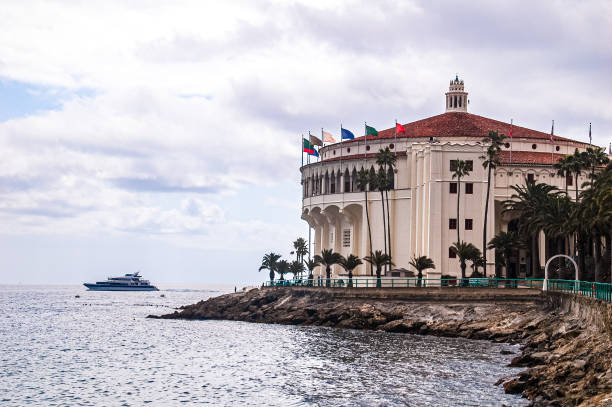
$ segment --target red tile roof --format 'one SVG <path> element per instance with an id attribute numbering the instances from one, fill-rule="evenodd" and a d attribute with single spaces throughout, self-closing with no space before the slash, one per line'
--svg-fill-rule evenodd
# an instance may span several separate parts
<path id="1" fill-rule="evenodd" d="M 487 136 L 489 131 L 496 130 L 508 136 L 511 124 L 464 112 L 448 112 L 403 125 L 407 134 L 399 134 L 397 138 L 424 138 L 429 139 L 429 137 L 473 137 L 481 139 Z M 550 134 L 514 125 L 512 128 L 513 132 L 513 138 L 517 139 L 524 138 L 530 139 L 549 140 Z M 368 136 L 368 140 L 373 140 L 383 138 L 395 138 L 395 128 L 390 128 L 379 132 L 379 136 Z M 561 137 L 554 136 L 554 141 L 572 141 L 582 144 L 588 144 Z M 355 139 L 356 140 L 364 140 L 364 135 Z"/>
<path id="2" fill-rule="evenodd" d="M 512 151 L 512 159 L 510 162 L 510 151 L 500 151 L 500 160 L 502 164 L 536 164 L 543 165 L 547 164 L 550 165 L 552 161 L 555 163 L 561 158 L 566 155 L 555 153 L 553 157 L 551 157 L 551 153 L 542 152 L 520 151 Z"/>

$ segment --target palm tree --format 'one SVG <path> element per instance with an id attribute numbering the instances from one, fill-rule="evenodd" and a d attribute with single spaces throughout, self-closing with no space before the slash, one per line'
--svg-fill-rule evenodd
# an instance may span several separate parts
<path id="1" fill-rule="evenodd" d="M 585 168 L 590 169 L 591 187 L 593 184 L 593 182 L 596 176 L 596 170 L 597 168 L 607 164 L 609 161 L 609 159 L 605 151 L 606 150 L 594 145 L 593 147 L 588 147 L 585 152 L 581 153 L 582 162 Z"/>
<path id="2" fill-rule="evenodd" d="M 377 188 L 380 192 L 381 198 L 381 204 L 383 220 L 383 227 L 384 247 L 384 251 L 386 255 L 388 253 L 387 248 L 387 231 L 386 223 L 385 208 L 384 191 L 386 190 L 387 186 L 388 179 L 385 170 L 380 166 L 377 175 L 375 184 Z"/>
<path id="3" fill-rule="evenodd" d="M 302 262 L 304 258 L 305 255 L 308 254 L 308 244 L 304 238 L 299 237 L 293 242 L 293 246 L 295 250 L 296 258 L 297 261 Z"/>
<path id="4" fill-rule="evenodd" d="M 339 263 L 341 256 L 340 254 L 333 251 L 333 249 L 323 249 L 320 255 L 315 255 L 313 260 L 317 262 L 321 265 L 326 267 L 326 286 L 330 287 L 331 270 L 331 266 Z"/>
<path id="5" fill-rule="evenodd" d="M 383 265 L 389 265 L 393 266 L 395 264 L 391 261 L 391 257 L 384 253 L 380 250 L 376 250 L 375 252 L 370 254 L 370 255 L 363 258 L 366 261 L 376 266 L 376 273 L 377 281 L 376 286 L 381 288 L 381 270 Z"/>
<path id="6" fill-rule="evenodd" d="M 491 185 L 491 178 L 492 170 L 496 168 L 500 163 L 499 157 L 505 136 L 504 134 L 500 134 L 496 131 L 489 131 L 488 137 L 484 138 L 482 142 L 489 144 L 486 156 L 480 158 L 485 159 L 482 164 L 485 169 L 488 169 L 487 188 L 484 217 L 483 236 L 483 242 L 484 274 L 486 278 L 486 255 L 487 231 L 488 209 Z"/>
<path id="7" fill-rule="evenodd" d="M 565 194 L 568 195 L 568 184 L 567 179 L 570 175 L 571 177 L 570 163 L 568 160 L 568 156 L 567 156 L 560 158 L 553 166 L 557 171 L 556 175 L 566 178 L 565 179 Z"/>
<path id="8" fill-rule="evenodd" d="M 288 268 L 288 272 L 294 275 L 295 280 L 296 279 L 300 277 L 304 271 L 304 265 L 301 261 L 295 260 L 290 263 Z"/>
<path id="9" fill-rule="evenodd" d="M 574 174 L 575 178 L 575 201 L 578 202 L 578 178 L 581 173 L 584 169 L 584 163 L 581 155 L 576 148 L 576 150 L 574 154 L 566 157 L 566 165 L 569 170 L 570 174 Z"/>
<path id="10" fill-rule="evenodd" d="M 263 256 L 262 263 L 258 271 L 265 269 L 269 270 L 270 282 L 274 281 L 274 278 L 278 260 L 281 258 L 281 255 L 272 252 Z"/>
<path id="11" fill-rule="evenodd" d="M 498 251 L 502 257 L 506 270 L 506 278 L 516 278 L 515 274 L 509 272 L 511 252 L 520 247 L 520 242 L 518 234 L 512 231 L 509 232 L 501 231 L 489 241 L 487 248 L 490 249 L 495 249 L 497 255 Z"/>
<path id="12" fill-rule="evenodd" d="M 368 191 L 369 175 L 369 171 L 363 168 L 361 168 L 357 175 L 356 185 L 360 190 L 365 192 L 365 207 L 369 239 L 369 244 L 370 252 L 372 252 L 372 240 L 370 224 L 368 208 L 368 196 L 367 198 Z M 373 275 L 373 269 L 371 264 L 370 269 L 371 275 Z"/>
<path id="13" fill-rule="evenodd" d="M 465 285 L 466 273 L 465 273 L 467 265 L 466 266 L 466 261 L 470 259 L 475 257 L 475 254 L 478 249 L 471 243 L 468 243 L 463 241 L 459 241 L 454 243 L 450 248 L 459 258 L 460 263 L 462 283 L 461 285 Z"/>
<path id="14" fill-rule="evenodd" d="M 348 272 L 348 276 L 349 280 L 348 283 L 348 287 L 353 287 L 353 281 L 352 283 L 353 274 L 353 270 L 358 266 L 362 264 L 362 262 L 360 258 L 350 253 L 348 257 L 340 256 L 339 264 Z"/>
<path id="15" fill-rule="evenodd" d="M 423 270 L 431 269 L 435 269 L 435 265 L 432 259 L 426 256 L 419 256 L 413 255 L 409 263 L 413 267 L 417 270 L 418 274 L 418 286 L 421 286 L 421 283 L 423 275 Z"/>
<path id="16" fill-rule="evenodd" d="M 306 266 L 309 271 L 308 280 L 309 280 L 308 284 L 312 286 L 312 281 L 314 280 L 314 276 L 313 273 L 314 269 L 320 265 L 316 260 L 312 259 L 309 259 L 304 262 Z"/>
<path id="17" fill-rule="evenodd" d="M 456 162 L 456 168 L 452 176 L 453 179 L 457 178 L 457 194 L 458 192 L 457 199 L 457 240 L 460 241 L 460 212 L 459 208 L 460 198 L 460 193 L 461 189 L 460 186 L 461 178 L 469 175 L 470 171 L 467 166 L 466 161 L 457 159 Z"/>
<path id="18" fill-rule="evenodd" d="M 284 274 L 289 273 L 289 262 L 286 260 L 279 260 L 276 267 L 276 272 L 280 274 L 280 278 L 279 280 L 283 281 L 284 279 Z"/>
<path id="19" fill-rule="evenodd" d="M 597 176 L 593 176 L 590 187 L 582 192 L 582 200 L 576 207 L 570 218 L 579 219 L 578 223 L 582 233 L 589 235 L 592 241 L 595 274 L 594 278 L 596 282 L 601 282 L 604 280 L 602 272 L 602 237 L 611 237 L 612 229 L 612 166 L 608 167 Z"/>
<path id="20" fill-rule="evenodd" d="M 383 168 L 386 174 L 385 191 L 385 197 L 387 209 L 387 230 L 388 252 L 389 256 L 392 257 L 391 238 L 390 210 L 388 193 L 393 184 L 393 173 L 397 160 L 397 156 L 389 150 L 389 146 L 384 149 L 380 149 L 376 156 L 376 163 Z"/>
<path id="21" fill-rule="evenodd" d="M 515 191 L 510 199 L 503 202 L 502 204 L 504 208 L 502 213 L 511 213 L 514 217 L 519 218 L 519 233 L 529 238 L 531 242 L 531 266 L 532 276 L 540 272 L 540 268 L 538 250 L 538 236 L 543 227 L 542 215 L 545 211 L 551 197 L 558 195 L 559 191 L 556 187 L 546 184 L 526 180 L 526 186 L 514 185 L 510 187 Z"/>

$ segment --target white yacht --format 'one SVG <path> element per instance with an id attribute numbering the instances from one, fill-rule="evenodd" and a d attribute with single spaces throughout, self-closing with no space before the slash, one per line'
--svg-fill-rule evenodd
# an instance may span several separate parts
<path id="1" fill-rule="evenodd" d="M 89 290 L 102 291 L 159 291 L 158 288 L 150 284 L 149 280 L 142 280 L 139 272 L 127 274 L 121 277 L 108 277 L 107 281 L 101 281 L 94 283 L 83 283 Z"/>

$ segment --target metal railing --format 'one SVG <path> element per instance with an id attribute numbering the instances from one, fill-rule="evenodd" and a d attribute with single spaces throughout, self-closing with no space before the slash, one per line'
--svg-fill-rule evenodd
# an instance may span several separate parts
<path id="1" fill-rule="evenodd" d="M 550 279 L 548 280 L 547 289 L 550 291 L 565 292 L 588 297 L 597 298 L 607 302 L 612 302 L 612 284 L 570 280 Z"/>
<path id="2" fill-rule="evenodd" d="M 306 287 L 351 288 L 411 288 L 444 287 L 487 288 L 528 288 L 569 293 L 600 299 L 612 303 L 612 284 L 581 281 L 553 279 L 548 279 L 545 287 L 545 279 L 515 279 L 493 278 L 453 278 L 431 279 L 425 278 L 419 279 L 415 277 L 408 278 L 392 277 L 365 277 L 359 276 L 351 279 L 343 278 L 288 279 L 268 281 L 263 284 L 269 287 L 289 286 Z"/>

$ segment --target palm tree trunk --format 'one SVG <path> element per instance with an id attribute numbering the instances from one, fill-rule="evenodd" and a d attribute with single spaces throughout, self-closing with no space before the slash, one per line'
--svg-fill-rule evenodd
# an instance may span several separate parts
<path id="1" fill-rule="evenodd" d="M 381 198 L 381 202 L 383 221 L 383 227 L 384 247 L 384 251 L 386 255 L 387 253 L 387 248 L 386 229 L 386 223 L 385 210 L 384 195 L 383 190 L 380 190 Z"/>
<path id="2" fill-rule="evenodd" d="M 388 243 L 389 255 L 390 259 L 392 256 L 392 251 L 391 236 L 390 215 L 390 211 L 388 194 L 388 190 L 385 191 L 385 192 L 387 207 L 387 232 L 388 240 L 387 238 Z"/>
<path id="3" fill-rule="evenodd" d="M 330 265 L 327 265 L 326 268 L 326 286 L 329 287 L 330 287 L 331 269 Z"/>
<path id="4" fill-rule="evenodd" d="M 458 177 L 457 188 L 458 195 L 457 196 L 457 243 L 461 242 L 460 241 L 460 215 L 459 217 L 460 211 L 460 189 L 461 191 L 460 184 L 460 177 Z"/>
<path id="5" fill-rule="evenodd" d="M 606 245 L 608 249 L 609 258 L 610 264 L 610 275 L 608 281 L 608 283 L 612 283 L 612 230 L 609 235 L 606 235 Z"/>
<path id="6" fill-rule="evenodd" d="M 353 283 L 352 279 L 353 277 L 352 270 L 349 270 L 348 277 L 349 277 L 348 286 L 349 287 L 353 287 Z"/>
<path id="7" fill-rule="evenodd" d="M 376 287 L 381 287 L 381 265 L 377 264 L 376 273 L 377 280 L 376 284 Z"/>
<path id="8" fill-rule="evenodd" d="M 486 279 L 487 265 L 487 253 L 486 249 L 487 241 L 487 229 L 488 209 L 490 193 L 490 184 L 492 168 L 492 164 L 489 164 L 488 169 L 487 191 L 486 195 L 485 210 L 484 216 L 483 239 L 483 248 L 482 250 L 484 262 L 484 276 Z"/>
<path id="9" fill-rule="evenodd" d="M 366 186 L 365 193 L 365 205 L 367 224 L 368 228 L 369 242 L 369 252 L 371 252 L 367 255 L 372 255 L 372 239 L 370 223 L 369 218 L 368 205 L 368 201 L 367 188 Z M 371 277 L 374 273 L 373 272 L 373 266 L 370 262 L 370 273 Z"/>
<path id="10" fill-rule="evenodd" d="M 601 238 L 597 235 L 593 235 L 593 243 L 594 265 L 595 270 L 594 281 L 597 282 L 602 282 L 601 269 L 601 260 L 602 256 L 601 243 Z"/>
<path id="11" fill-rule="evenodd" d="M 538 237 L 538 233 L 535 234 L 531 236 L 531 248 L 532 262 L 531 260 L 532 266 L 531 275 L 532 279 L 537 277 L 537 273 L 539 273 L 539 256 Z"/>

